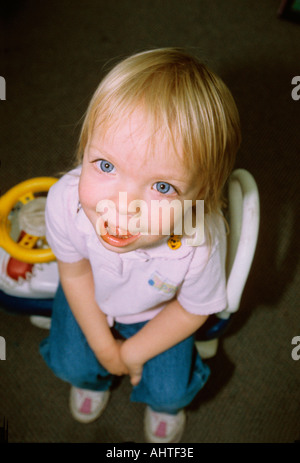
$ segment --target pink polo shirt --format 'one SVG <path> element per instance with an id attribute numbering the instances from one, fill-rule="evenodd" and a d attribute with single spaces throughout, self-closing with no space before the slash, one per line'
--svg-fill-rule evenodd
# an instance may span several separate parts
<path id="1" fill-rule="evenodd" d="M 134 323 L 151 319 L 171 300 L 176 298 L 185 310 L 191 313 L 207 315 L 224 310 L 227 304 L 225 271 L 226 235 L 222 218 L 216 215 L 208 219 L 213 241 L 210 249 L 206 242 L 197 247 L 186 245 L 183 237 L 181 247 L 175 250 L 170 249 L 165 239 L 155 246 L 120 254 L 107 250 L 100 242 L 93 227 L 82 209 L 78 209 L 78 185 L 81 168 L 79 167 L 65 175 L 51 187 L 47 198 L 46 213 L 47 240 L 57 258 L 62 261 L 70 263 L 86 258 L 90 261 L 95 283 L 95 298 L 102 311 L 107 315 L 108 322 L 111 327 L 115 320 L 122 323 Z"/>

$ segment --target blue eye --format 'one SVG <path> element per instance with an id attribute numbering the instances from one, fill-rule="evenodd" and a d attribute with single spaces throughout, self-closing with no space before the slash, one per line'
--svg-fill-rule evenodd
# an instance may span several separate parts
<path id="1" fill-rule="evenodd" d="M 156 182 L 154 185 L 154 189 L 155 189 L 160 193 L 165 194 L 169 193 L 174 193 L 175 191 L 174 187 L 169 184 L 165 182 Z"/>
<path id="2" fill-rule="evenodd" d="M 101 160 L 97 162 L 99 162 L 99 166 L 102 171 L 106 173 L 110 173 L 114 171 L 115 167 L 114 166 L 111 162 L 105 160 Z"/>

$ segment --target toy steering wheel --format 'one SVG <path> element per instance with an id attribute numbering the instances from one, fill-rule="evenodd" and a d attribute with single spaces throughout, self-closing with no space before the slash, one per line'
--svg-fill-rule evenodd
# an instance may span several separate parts
<path id="1" fill-rule="evenodd" d="M 52 177 L 37 177 L 25 181 L 18 184 L 12 188 L 0 198 L 0 247 L 4 248 L 11 256 L 17 259 L 31 264 L 38 263 L 49 262 L 55 260 L 55 256 L 50 248 L 44 249 L 32 249 L 39 238 L 26 233 L 24 237 L 17 243 L 12 239 L 9 233 L 9 227 L 8 218 L 9 214 L 15 205 L 19 202 L 25 204 L 35 198 L 33 193 L 47 192 L 52 185 L 58 180 Z"/>

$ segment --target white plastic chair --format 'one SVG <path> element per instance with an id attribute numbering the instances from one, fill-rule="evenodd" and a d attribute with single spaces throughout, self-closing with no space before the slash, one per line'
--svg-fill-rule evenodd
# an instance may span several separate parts
<path id="1" fill-rule="evenodd" d="M 227 308 L 216 316 L 219 321 L 214 328 L 212 338 L 208 334 L 207 339 L 196 341 L 196 347 L 199 353 L 202 358 L 211 358 L 216 354 L 218 346 L 220 335 L 218 331 L 223 333 L 225 327 L 228 323 L 229 319 L 239 308 L 242 295 L 251 267 L 256 247 L 258 235 L 260 218 L 259 195 L 257 186 L 253 177 L 247 170 L 241 169 L 236 169 L 232 173 L 228 181 L 228 215 L 229 229 L 226 269 L 227 273 L 227 295 L 228 303 Z"/>

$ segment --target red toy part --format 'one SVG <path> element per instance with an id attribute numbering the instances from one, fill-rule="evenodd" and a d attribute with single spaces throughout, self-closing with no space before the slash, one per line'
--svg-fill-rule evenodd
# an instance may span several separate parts
<path id="1" fill-rule="evenodd" d="M 34 264 L 30 264 L 19 260 L 12 257 L 11 256 L 8 262 L 6 271 L 8 276 L 13 279 L 17 281 L 20 278 L 26 279 L 26 274 L 31 273 Z M 22 240 L 26 235 L 25 231 L 21 231 L 18 242 L 22 241 Z"/>
<path id="2" fill-rule="evenodd" d="M 8 262 L 7 269 L 7 275 L 11 278 L 17 281 L 18 281 L 19 278 L 23 278 L 26 279 L 26 274 L 32 272 L 33 264 L 22 262 L 16 259 L 11 257 Z"/>

